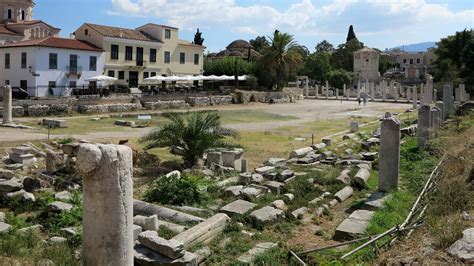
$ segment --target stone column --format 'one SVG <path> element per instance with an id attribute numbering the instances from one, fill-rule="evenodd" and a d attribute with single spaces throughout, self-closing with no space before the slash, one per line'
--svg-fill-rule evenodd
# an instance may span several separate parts
<path id="1" fill-rule="evenodd" d="M 319 85 L 316 85 L 315 90 L 315 98 L 317 99 L 319 96 Z"/>
<path id="2" fill-rule="evenodd" d="M 460 93 L 460 102 L 464 102 L 469 100 L 466 99 L 466 95 L 465 84 L 460 84 L 459 87 L 461 92 Z"/>
<path id="3" fill-rule="evenodd" d="M 369 88 L 370 84 L 369 86 L 369 80 L 367 79 L 366 78 L 364 88 L 364 92 L 367 94 L 369 94 Z"/>
<path id="4" fill-rule="evenodd" d="M 391 189 L 397 188 L 399 175 L 400 155 L 400 122 L 388 112 L 381 122 L 380 149 L 379 147 L 379 174 L 378 189 L 381 191 L 387 191 Z"/>
<path id="5" fill-rule="evenodd" d="M 375 101 L 375 85 L 374 83 L 370 83 L 369 88 L 371 95 L 371 100 L 374 101 Z"/>
<path id="6" fill-rule="evenodd" d="M 84 178 L 83 185 L 83 265 L 111 265 L 126 266 L 133 265 L 134 254 L 133 249 L 134 242 L 133 233 L 133 180 L 132 151 L 129 147 L 121 145 L 83 144 L 78 148 L 77 159 L 77 169 Z"/>
<path id="7" fill-rule="evenodd" d="M 421 150 L 425 149 L 430 137 L 430 132 L 429 134 L 430 126 L 430 106 L 428 105 L 422 105 L 418 110 L 418 118 L 417 139 L 417 144 L 418 148 L 423 149 Z"/>
<path id="8" fill-rule="evenodd" d="M 445 119 L 447 118 L 454 113 L 453 111 L 454 107 L 453 104 L 453 100 L 452 96 L 453 94 L 452 87 L 449 85 L 445 85 L 443 88 L 443 99 L 444 107 L 445 109 L 443 110 L 444 118 Z"/>
<path id="9" fill-rule="evenodd" d="M 444 120 L 445 116 L 444 115 L 445 109 L 443 101 L 436 101 L 436 108 L 437 106 L 440 110 L 440 116 L 441 120 L 439 122 L 439 127 L 442 127 L 444 124 Z"/>
<path id="10" fill-rule="evenodd" d="M 337 100 L 339 96 L 339 89 L 337 89 L 335 90 L 335 94 L 336 100 Z"/>
<path id="11" fill-rule="evenodd" d="M 328 81 L 326 81 L 325 90 L 326 90 L 325 93 L 326 101 L 328 99 L 329 95 L 329 85 Z"/>
<path id="12" fill-rule="evenodd" d="M 408 103 L 411 99 L 411 87 L 405 87 L 406 95 L 406 99 Z"/>
<path id="13" fill-rule="evenodd" d="M 395 101 L 398 101 L 399 99 L 400 89 L 400 85 L 398 84 L 391 83 L 394 81 L 391 81 L 390 84 L 391 89 L 395 90 L 394 91 L 394 97 Z"/>
<path id="14" fill-rule="evenodd" d="M 347 101 L 349 101 L 349 98 L 350 90 L 347 89 L 346 84 L 342 85 L 344 86 L 345 96 Z"/>
<path id="15" fill-rule="evenodd" d="M 412 104 L 414 109 L 417 109 L 418 101 L 418 95 L 417 88 L 418 87 L 414 86 L 412 88 L 412 99 L 413 97 Z"/>
<path id="16" fill-rule="evenodd" d="M 12 90 L 11 86 L 8 85 L 3 87 L 3 124 L 10 124 L 13 122 L 12 117 Z"/>
<path id="17" fill-rule="evenodd" d="M 434 138 L 436 135 L 436 133 L 440 128 L 441 111 L 440 108 L 436 107 L 437 106 L 432 106 L 430 110 L 430 138 Z"/>
<path id="18" fill-rule="evenodd" d="M 361 88 L 361 84 L 359 79 L 357 86 L 357 96 L 358 100 L 360 98 Z"/>
<path id="19" fill-rule="evenodd" d="M 386 98 L 387 90 L 387 83 L 385 80 L 381 82 L 380 88 L 381 88 L 382 99 L 385 103 L 387 96 Z"/>

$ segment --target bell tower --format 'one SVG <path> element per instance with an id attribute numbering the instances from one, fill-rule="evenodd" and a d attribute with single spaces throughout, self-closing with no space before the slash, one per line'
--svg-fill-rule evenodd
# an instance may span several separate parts
<path id="1" fill-rule="evenodd" d="M 0 22 L 14 22 L 31 21 L 33 14 L 33 8 L 35 4 L 32 0 L 0 0 Z"/>

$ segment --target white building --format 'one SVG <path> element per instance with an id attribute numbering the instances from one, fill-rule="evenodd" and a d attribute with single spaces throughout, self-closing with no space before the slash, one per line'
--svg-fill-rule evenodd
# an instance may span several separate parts
<path id="1" fill-rule="evenodd" d="M 87 42 L 71 39 L 52 37 L 45 38 L 35 39 L 17 42 L 0 46 L 0 85 L 9 85 L 27 90 L 31 97 L 44 97 L 52 95 L 62 95 L 66 89 L 85 86 L 89 85 L 85 80 L 91 77 L 103 74 L 104 64 L 104 55 L 103 50 Z"/>

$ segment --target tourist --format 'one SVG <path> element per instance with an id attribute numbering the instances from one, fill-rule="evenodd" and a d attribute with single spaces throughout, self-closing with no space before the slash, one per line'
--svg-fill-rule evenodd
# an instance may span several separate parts
<path id="1" fill-rule="evenodd" d="M 361 98 L 359 96 L 358 101 L 359 107 L 361 103 Z"/>

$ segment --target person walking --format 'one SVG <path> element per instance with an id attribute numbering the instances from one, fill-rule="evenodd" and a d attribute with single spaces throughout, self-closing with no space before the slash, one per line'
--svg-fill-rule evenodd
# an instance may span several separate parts
<path id="1" fill-rule="evenodd" d="M 363 100 L 364 106 L 366 106 L 367 102 L 367 97 L 364 97 Z"/>
<path id="2" fill-rule="evenodd" d="M 359 107 L 361 104 L 361 98 L 359 96 L 358 101 Z"/>

